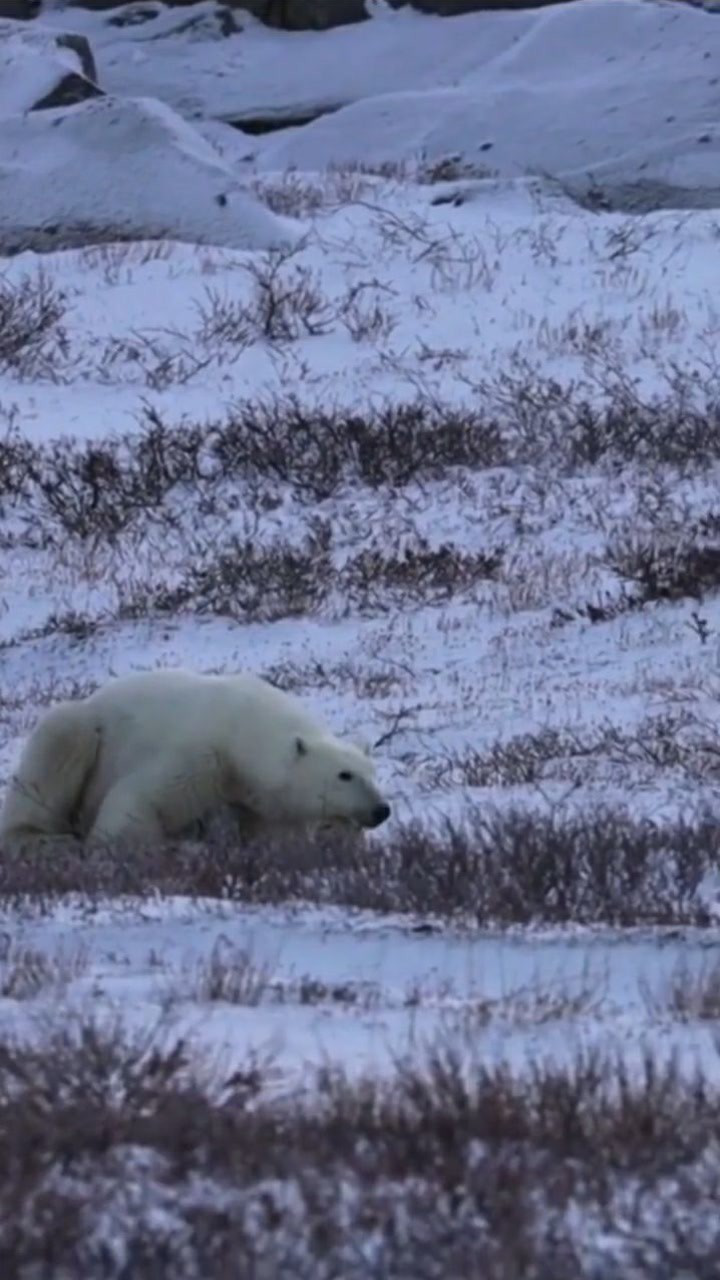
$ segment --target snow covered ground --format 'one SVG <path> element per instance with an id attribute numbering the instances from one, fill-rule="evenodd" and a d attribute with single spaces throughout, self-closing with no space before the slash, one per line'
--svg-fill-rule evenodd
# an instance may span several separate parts
<path id="1" fill-rule="evenodd" d="M 689 992 L 719 970 L 715 930 L 666 938 L 619 932 L 581 936 L 549 930 L 529 943 L 522 935 L 469 935 L 438 930 L 416 936 L 400 918 L 329 908 L 246 908 L 168 898 L 157 903 L 124 901 L 90 910 L 69 905 L 18 925 L 16 914 L 3 917 L 7 939 L 0 961 L 3 1027 L 26 1034 L 28 1010 L 37 1017 L 45 998 L 63 1000 L 64 1016 L 93 1013 L 111 1022 L 120 1017 L 131 1033 L 164 1023 L 201 1053 L 221 1054 L 230 1065 L 252 1054 L 272 1061 L 272 1089 L 294 1087 L 322 1063 L 343 1063 L 352 1078 L 391 1073 L 398 1059 L 420 1055 L 437 1043 L 457 1043 L 471 1061 L 509 1063 L 518 1071 L 543 1058 L 570 1067 L 580 1051 L 616 1049 L 636 1064 L 649 1049 L 662 1061 L 674 1056 L 683 1071 L 717 1072 L 714 1020 L 703 1007 L 680 1004 L 678 986 Z M 31 963 L 39 954 L 48 960 L 50 976 L 43 985 Z"/>
<path id="2" fill-rule="evenodd" d="M 720 19 L 689 6 L 641 0 L 587 0 L 554 9 L 440 21 L 382 8 L 363 26 L 288 37 L 243 19 L 244 31 L 220 38 L 210 5 L 161 12 L 138 25 L 112 26 L 112 14 L 52 8 L 41 25 L 88 35 L 108 99 L 3 120 L 1 183 L 32 204 L 32 174 L 53 175 L 47 203 L 76 226 L 102 187 L 104 220 L 167 196 L 178 205 L 175 235 L 6 257 L 0 279 L 0 786 L 9 778 L 23 738 L 46 703 L 131 670 L 176 664 L 217 671 L 251 666 L 304 696 L 342 731 L 372 742 L 394 817 L 363 855 L 325 864 L 300 850 L 254 854 L 211 844 L 194 868 L 130 870 L 142 889 L 100 890 L 79 861 L 36 876 L 7 862 L 0 871 L 0 1032 L 32 1037 L 75 1013 L 138 1032 L 157 1023 L 231 1062 L 270 1057 L 265 1091 L 285 1097 L 329 1061 L 358 1076 L 392 1077 L 398 1058 L 418 1062 L 433 1045 L 453 1045 L 466 1063 L 567 1066 L 591 1051 L 621 1052 L 641 1078 L 647 1053 L 718 1085 L 718 783 L 720 779 L 720 413 L 716 402 L 720 218 L 714 203 Z M 572 173 L 607 184 L 665 184 L 661 207 L 638 216 L 573 201 Z M 254 248 L 220 229 L 223 204 L 207 220 L 199 171 L 233 186 Z M 222 121 L 307 113 L 342 106 L 310 124 L 249 138 Z M 115 123 L 139 190 L 111 189 L 115 156 L 103 155 L 103 118 Z M 72 141 L 62 166 L 42 138 L 58 115 Z M 147 148 L 176 162 L 149 188 Z"/>
<path id="3" fill-rule="evenodd" d="M 209 0 L 177 9 L 151 3 L 95 12 L 50 5 L 32 25 L 5 22 L 0 79 L 0 235 L 7 246 L 66 247 L 101 239 L 168 236 L 195 243 L 259 249 L 291 240 L 293 229 L 248 199 L 242 188 L 251 171 L 324 170 L 330 165 L 453 168 L 474 177 L 484 198 L 492 200 L 498 179 L 550 179 L 577 198 L 633 211 L 663 208 L 716 208 L 720 189 L 717 180 L 718 27 L 716 14 L 671 0 L 578 0 L 535 10 L 471 14 L 448 21 L 375 1 L 367 22 L 324 32 L 278 32 Z M 103 92 L 76 106 L 27 110 L 54 92 L 67 74 L 74 74 L 82 94 Z M 75 43 L 55 47 L 51 38 L 69 35 Z M 80 52 L 77 39 L 89 41 L 90 57 Z"/>
<path id="4" fill-rule="evenodd" d="M 244 179 L 259 210 L 298 228 L 297 244 L 263 253 L 166 241 L 96 246 L 55 254 L 20 253 L 5 262 L 3 285 L 8 321 L 33 332 L 5 357 L 2 396 L 8 447 L 29 440 L 38 450 L 30 482 L 7 487 L 0 620 L 5 695 L 0 763 L 7 777 L 23 736 L 47 699 L 138 667 L 178 663 L 213 669 L 258 666 L 309 698 L 342 729 L 374 740 L 398 822 L 438 820 L 471 807 L 559 806 L 561 813 L 608 803 L 659 822 L 716 806 L 718 737 L 717 596 L 696 583 L 664 589 L 655 580 L 680 553 L 697 557 L 717 526 L 716 461 L 701 442 L 682 443 L 688 412 L 706 422 L 712 399 L 719 267 L 716 212 L 665 211 L 640 217 L 584 211 L 549 182 L 481 184 L 471 179 L 325 168 L 322 145 L 313 172 L 259 172 Z M 213 432 L 227 435 L 249 404 L 261 407 L 276 434 L 302 429 L 283 425 L 293 400 L 305 412 L 377 414 L 420 403 L 435 414 L 469 413 L 493 426 L 484 460 L 411 468 L 407 478 L 365 479 L 346 457 L 330 482 L 313 475 L 316 439 L 278 474 L 218 468 Z M 204 432 L 209 480 L 166 486 L 158 507 L 102 514 L 82 462 L 60 482 L 68 452 L 51 453 L 57 439 L 82 450 L 119 436 L 130 455 L 155 421 L 167 435 L 194 426 Z M 418 36 L 414 84 L 431 90 L 418 71 L 425 30 L 432 26 L 455 70 L 467 56 L 467 23 L 484 21 L 504 60 L 553 35 L 553 68 L 576 40 L 584 58 L 608 29 L 607 5 L 591 0 L 587 6 L 441 23 L 402 13 L 369 22 L 355 36 L 381 43 L 390 66 L 397 31 Z M 298 603 L 264 576 L 260 590 L 236 583 L 214 594 L 187 585 L 201 563 L 217 579 L 221 556 L 242 557 L 248 539 L 256 551 L 323 546 L 329 574 Z M 617 23 L 635 25 L 660 50 L 720 33 L 707 14 L 621 0 Z M 281 56 L 292 40 L 251 23 L 243 35 L 279 59 L 274 82 L 291 98 Z M 84 19 L 106 80 L 115 46 L 96 44 L 99 16 L 62 11 L 44 19 Z M 608 407 L 628 420 L 613 443 L 611 428 L 576 423 Z M 320 50 L 349 35 L 336 32 L 306 39 Z M 628 146 L 642 140 L 632 119 L 620 115 Z M 32 330 L 33 297 L 50 318 Z M 427 561 L 414 583 L 407 555 Z M 398 116 L 408 164 L 416 151 Z M 115 28 L 118 43 L 145 29 Z M 472 451 L 483 453 L 481 426 L 474 429 Z M 107 101 L 74 107 L 78 119 Z"/>
<path id="5" fill-rule="evenodd" d="M 672 0 L 582 0 L 535 10 L 471 14 L 448 21 L 405 8 L 395 12 L 378 0 L 368 6 L 371 21 L 326 32 L 277 33 L 242 14 L 242 32 L 224 36 L 212 3 L 167 11 L 154 4 L 136 6 L 137 20 L 117 25 L 117 11 L 93 13 L 61 7 L 42 14 L 43 25 L 87 34 L 96 56 L 100 84 L 111 94 L 160 97 L 189 120 L 245 123 L 320 118 L 308 125 L 240 140 L 239 155 L 265 169 L 316 168 L 330 164 L 437 161 L 452 153 L 481 172 L 504 177 L 546 173 L 583 191 L 592 181 L 648 199 L 648 189 L 675 188 L 675 197 L 714 203 L 717 195 L 717 119 L 719 42 L 716 15 Z"/>

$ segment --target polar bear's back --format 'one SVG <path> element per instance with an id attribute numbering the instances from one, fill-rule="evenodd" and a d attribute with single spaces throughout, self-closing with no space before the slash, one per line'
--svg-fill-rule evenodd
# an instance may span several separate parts
<path id="1" fill-rule="evenodd" d="M 139 792 L 149 787 L 157 792 L 159 806 L 168 800 L 164 790 L 171 779 L 173 792 L 172 808 L 181 803 L 183 789 L 192 788 L 197 795 L 213 796 L 220 784 L 226 785 L 226 771 L 244 779 L 245 790 L 275 790 L 283 781 L 295 737 L 325 737 L 325 727 L 296 699 L 251 673 L 204 675 L 181 669 L 163 669 L 115 678 L 84 701 L 88 724 L 100 735 L 98 759 L 84 791 L 80 827 L 90 831 L 105 799 L 119 784 Z"/>
<path id="2" fill-rule="evenodd" d="M 86 703 L 102 725 L 107 735 L 128 740 L 132 750 L 142 750 L 146 739 L 149 744 L 157 743 L 159 726 L 165 740 L 194 741 L 198 747 L 206 745 L 218 747 L 239 729 L 252 732 L 258 749 L 267 739 L 288 741 L 291 734 L 327 734 L 327 727 L 297 699 L 250 672 L 232 674 L 206 675 L 182 669 L 159 669 L 116 678 L 90 696 Z"/>

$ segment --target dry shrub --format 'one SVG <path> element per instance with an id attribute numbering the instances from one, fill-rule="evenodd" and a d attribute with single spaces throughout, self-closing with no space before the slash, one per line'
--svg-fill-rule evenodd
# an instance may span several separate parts
<path id="1" fill-rule="evenodd" d="M 342 594 L 362 611 L 374 608 L 386 609 L 398 605 L 409 606 L 414 600 L 425 604 L 438 604 L 472 591 L 480 585 L 496 579 L 502 563 L 504 547 L 488 553 L 466 551 L 452 544 L 445 544 L 433 549 L 426 540 L 419 539 L 413 544 L 408 544 L 400 555 L 389 554 L 382 545 L 372 545 L 348 560 L 340 576 Z"/>
<path id="2" fill-rule="evenodd" d="M 682 961 L 677 965 L 667 981 L 658 988 L 645 984 L 643 991 L 646 1005 L 654 1017 L 664 1017 L 668 1016 L 685 1021 L 698 1020 L 716 1022 L 720 1017 L 720 962 L 715 958 L 710 958 L 700 969 L 692 968 Z"/>
<path id="3" fill-rule="evenodd" d="M 681 540 L 666 544 L 659 540 L 643 541 L 636 538 L 618 538 L 609 545 L 607 556 L 608 562 L 617 574 L 636 586 L 636 599 L 642 604 L 659 601 L 687 598 L 702 600 L 707 594 L 716 592 L 720 586 L 720 547 L 708 544 L 689 531 Z"/>
<path id="4" fill-rule="evenodd" d="M 437 754 L 425 769 L 425 786 L 453 789 L 457 787 L 528 786 L 553 778 L 588 779 L 594 768 L 609 764 L 661 770 L 676 770 L 694 779 L 717 776 L 720 771 L 720 737 L 717 726 L 700 720 L 689 712 L 670 712 L 643 719 L 632 732 L 608 723 L 576 730 L 565 727 L 551 727 L 498 740 L 483 750 L 475 749 Z"/>
<path id="5" fill-rule="evenodd" d="M 230 824 L 208 828 L 206 839 L 139 849 L 83 848 L 70 841 L 56 840 L 45 856 L 4 851 L 0 864 L 0 902 L 28 910 L 41 910 L 63 894 L 76 893 L 90 902 L 116 895 L 175 895 L 258 903 L 308 901 L 411 914 L 486 926 L 540 923 L 546 924 L 681 925 L 710 923 L 709 908 L 701 896 L 706 877 L 719 868 L 716 822 L 711 815 L 692 823 L 680 821 L 657 826 L 614 810 L 572 814 L 541 814 L 513 808 L 495 814 L 483 808 L 471 810 L 463 824 L 447 822 L 439 829 L 415 825 L 360 841 L 325 831 L 312 838 L 267 836 L 241 840 Z"/>
<path id="6" fill-rule="evenodd" d="M 248 300 L 229 298 L 211 290 L 206 291 L 206 302 L 199 309 L 200 327 L 197 338 L 208 349 L 216 349 L 220 343 L 242 348 L 258 340 L 280 343 L 296 341 L 301 338 L 326 334 L 332 329 L 335 319 L 334 309 L 325 297 L 317 274 L 307 267 L 292 261 L 299 251 L 298 245 L 288 249 L 274 249 L 245 265 L 243 269 L 250 279 L 252 292 Z"/>
<path id="7" fill-rule="evenodd" d="M 26 380 L 49 377 L 54 380 L 59 376 L 59 367 L 67 357 L 67 338 L 61 323 L 65 312 L 65 297 L 44 271 L 40 270 L 33 276 L 25 276 L 15 285 L 0 279 L 0 372 L 14 374 Z"/>
<path id="8" fill-rule="evenodd" d="M 267 963 L 256 960 L 251 949 L 236 946 L 226 935 L 220 935 L 215 942 L 209 955 L 197 962 L 194 971 L 184 973 L 180 981 L 171 987 L 172 994 L 177 998 L 192 999 L 205 1003 L 221 1003 L 252 1007 L 260 1004 L 268 992 L 272 978 L 272 970 Z"/>
<path id="9" fill-rule="evenodd" d="M 268 1067 L 250 1054 L 229 1076 L 190 1060 L 185 1045 L 153 1030 L 140 1036 L 85 1020 L 68 1020 L 29 1041 L 0 1038 L 0 1249 L 9 1275 L 21 1280 L 43 1275 L 79 1275 L 106 1280 L 195 1280 L 198 1275 L 364 1280 L 438 1280 L 449 1275 L 491 1280 L 618 1280 L 631 1274 L 712 1276 L 719 1242 L 714 1212 L 720 1108 L 716 1084 L 701 1076 L 688 1079 L 672 1061 L 647 1058 L 632 1073 L 620 1057 L 581 1051 L 564 1065 L 535 1061 L 519 1072 L 507 1064 L 467 1060 L 449 1039 L 398 1064 L 391 1078 L 351 1080 L 341 1069 L 325 1069 L 300 1093 L 273 1099 L 266 1091 Z M 632 1269 L 642 1257 L 664 1264 Z"/>
<path id="10" fill-rule="evenodd" d="M 29 946 L 6 932 L 0 935 L 0 997 L 18 1000 L 32 999 L 42 993 L 50 991 L 61 992 L 66 986 L 87 969 L 88 961 L 87 953 L 82 947 L 72 951 L 62 947 L 50 952 Z"/>
<path id="11" fill-rule="evenodd" d="M 293 398 L 236 406 L 223 424 L 168 426 L 154 409 L 145 409 L 139 433 L 92 444 L 63 440 L 32 447 L 13 432 L 0 445 L 0 495 L 14 504 L 38 543 L 68 539 L 114 541 L 121 532 L 153 522 L 166 527 L 176 522 L 172 501 L 181 489 L 192 495 L 193 504 L 209 509 L 228 484 L 248 486 L 248 498 L 259 491 L 273 502 L 286 486 L 301 503 L 313 505 L 337 494 L 344 485 L 394 488 L 445 476 L 452 468 L 493 466 L 504 457 L 498 429 L 475 415 L 439 409 L 418 402 L 390 406 L 367 415 L 307 408 Z"/>

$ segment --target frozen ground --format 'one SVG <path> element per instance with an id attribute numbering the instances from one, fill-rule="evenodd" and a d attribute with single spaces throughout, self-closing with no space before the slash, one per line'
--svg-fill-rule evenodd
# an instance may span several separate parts
<path id="1" fill-rule="evenodd" d="M 325 169 L 322 146 L 313 172 L 263 172 L 247 178 L 253 200 L 302 233 L 297 246 L 258 254 L 168 241 L 120 244 L 8 259 L 2 276 L 6 331 L 2 399 L 7 436 L 0 617 L 4 694 L 0 767 L 7 777 L 23 736 L 46 700 L 135 668 L 176 663 L 212 669 L 257 666 L 309 698 L 340 727 L 374 740 L 399 824 L 520 806 L 572 815 L 605 804 L 660 823 L 716 807 L 718 750 L 717 603 L 712 539 L 719 521 L 713 403 L 719 222 L 716 212 L 659 212 L 639 218 L 583 211 L 549 183 L 483 186 L 470 178 Z M 372 422 L 394 408 L 409 416 L 409 431 L 442 434 L 447 416 L 470 414 L 469 442 L 447 460 L 404 462 L 389 426 L 371 468 L 329 440 L 349 412 Z M 555 67 L 584 21 L 587 44 L 609 30 L 605 4 L 593 0 L 582 10 L 492 16 L 487 27 L 503 64 L 552 34 Z M 687 38 L 699 57 L 703 36 L 720 30 L 706 14 L 622 0 L 617 21 L 644 32 L 658 50 Z M 417 33 L 415 87 L 435 89 L 417 71 L 428 27 L 446 42 L 447 67 L 465 58 L 467 18 L 445 24 L 404 13 L 367 23 L 357 39 L 380 42 L 390 66 L 397 31 Z M 149 438 L 169 476 L 146 502 L 131 496 L 152 461 L 137 452 Z M 199 431 L 200 465 L 172 479 L 172 442 Z M 114 438 L 130 479 L 92 462 L 95 447 Z M 251 23 L 243 35 L 281 59 L 285 39 Z M 117 46 L 97 47 L 104 76 L 140 27 L 121 28 Z M 281 458 L 248 459 L 247 438 L 279 439 Z M 226 568 L 251 556 L 248 579 Z M 412 424 L 417 405 L 438 424 Z M 397 116 L 408 163 L 415 151 Z"/>
<path id="2" fill-rule="evenodd" d="M 451 21 L 374 2 L 368 22 L 324 32 L 277 32 L 212 2 L 166 9 L 155 2 L 96 12 L 50 5 L 34 24 L 4 23 L 0 81 L 0 245 L 45 248 L 147 236 L 248 249 L 291 243 L 296 229 L 253 200 L 246 187 L 252 173 L 381 165 L 465 175 L 482 198 L 493 202 L 501 181 L 550 183 L 592 207 L 638 210 L 717 207 L 718 16 L 674 0 L 583 0 L 529 11 L 470 14 Z M 59 90 L 68 73 L 78 78 L 82 63 L 85 93 L 103 93 L 77 105 L 37 111 L 29 109 Z"/>
<path id="3" fill-rule="evenodd" d="M 326 32 L 273 33 L 243 14 L 241 32 L 222 36 L 220 18 L 210 2 L 168 12 L 153 4 L 135 8 L 144 19 L 118 25 L 116 11 L 96 13 L 62 8 L 43 13 L 43 25 L 87 34 L 96 55 L 100 83 L 113 95 L 158 96 L 203 129 L 211 122 L 231 121 L 247 129 L 267 124 L 317 119 L 309 124 L 259 136 L 225 137 L 236 155 L 265 169 L 316 168 L 330 164 L 438 161 L 450 154 L 484 174 L 512 177 L 543 173 L 562 178 L 580 192 L 597 182 L 624 199 L 717 203 L 717 87 L 719 44 L 716 15 L 672 0 L 586 0 L 529 11 L 470 14 L 450 22 L 406 9 L 393 11 L 380 0 L 369 5 L 371 21 Z"/>
<path id="4" fill-rule="evenodd" d="M 129 670 L 176 664 L 217 671 L 252 666 L 308 699 L 342 731 L 371 741 L 395 815 L 363 848 L 239 847 L 226 826 L 192 847 L 122 860 L 63 851 L 52 865 L 2 859 L 0 884 L 0 1163 L 28 1193 L 0 1184 L 7 1219 L 34 1224 L 12 1238 L 17 1276 L 35 1276 L 53 1203 L 73 1226 L 55 1274 L 213 1276 L 265 1276 L 519 1277 L 711 1276 L 717 1240 L 709 1223 L 718 1148 L 718 783 L 720 779 L 720 423 L 717 358 L 720 216 L 711 202 L 714 98 L 720 19 L 686 6 L 639 0 L 585 0 L 564 10 L 438 21 L 380 11 L 361 28 L 289 38 L 249 22 L 237 36 L 211 40 L 213 15 L 179 33 L 180 9 L 119 29 L 103 14 L 51 10 L 42 23 L 88 33 L 109 98 L 64 113 L 81 172 L 89 118 L 119 120 L 129 156 L 142 136 L 173 138 L 171 153 L 230 176 L 257 233 L 253 249 L 229 246 L 192 196 L 202 235 L 102 244 L 4 259 L 0 294 L 0 788 L 43 706 Z M 710 207 L 630 215 L 577 206 L 557 176 L 627 159 L 623 182 L 642 151 L 652 182 L 678 177 Z M 191 1062 L 218 1055 L 246 1102 L 181 1090 L 172 1066 L 157 1097 L 133 1059 L 133 1036 L 153 1046 L 186 1039 Z M 485 93 L 508 135 L 489 154 L 503 178 L 488 182 L 462 141 Z M 311 125 L 246 139 L 219 120 L 351 103 Z M 23 183 L 33 155 L 47 178 L 48 149 L 22 151 L 42 112 L 8 123 Z M 77 193 L 55 167 L 53 199 L 67 209 Z M 37 1116 L 43 1117 L 48 1168 L 33 1165 Z M 565 131 L 582 125 L 598 121 L 581 156 Z M 91 1182 L 106 1218 L 83 1219 Z M 537 166 L 528 155 L 529 129 L 548 144 Z M 239 1173 L 228 1153 L 239 1145 L 255 1162 Z M 321 1107 L 292 1120 L 272 1108 Z M 322 1071 L 345 1073 L 337 1096 Z"/>
<path id="5" fill-rule="evenodd" d="M 3 1022 L 15 1031 L 26 1032 L 28 1007 L 37 1018 L 46 999 L 64 998 L 65 1010 L 87 1015 L 88 1007 L 112 1022 L 118 1015 L 133 1032 L 164 1021 L 199 1050 L 220 1053 L 228 1064 L 253 1053 L 272 1062 L 272 1089 L 295 1087 L 319 1064 L 344 1062 L 353 1078 L 391 1072 L 397 1059 L 422 1053 L 438 1041 L 455 1040 L 472 1061 L 511 1062 L 516 1070 L 543 1057 L 570 1067 L 580 1050 L 615 1048 L 637 1063 L 648 1048 L 657 1051 L 659 1060 L 675 1057 L 685 1072 L 716 1070 L 714 1020 L 699 1001 L 693 1009 L 691 991 L 719 973 L 715 930 L 655 938 L 645 932 L 578 935 L 548 930 L 530 944 L 520 933 L 470 935 L 438 929 L 417 935 L 402 917 L 328 908 L 245 908 L 170 898 L 161 902 L 125 900 L 92 908 L 69 905 L 19 925 L 15 914 L 6 915 L 7 935 L 0 961 Z M 36 968 L 39 954 L 49 961 L 44 983 Z"/>

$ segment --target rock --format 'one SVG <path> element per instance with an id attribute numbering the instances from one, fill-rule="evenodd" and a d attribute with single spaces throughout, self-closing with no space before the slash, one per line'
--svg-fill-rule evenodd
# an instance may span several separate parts
<path id="1" fill-rule="evenodd" d="M 97 85 L 98 81 L 96 63 L 89 42 L 84 36 L 70 33 L 60 33 L 53 36 L 59 48 L 67 48 L 73 51 L 79 59 L 83 76 Z"/>
<path id="2" fill-rule="evenodd" d="M 194 3 L 190 6 L 179 5 L 181 9 L 191 7 L 192 11 L 185 17 L 180 13 L 172 20 L 172 24 L 163 23 L 164 36 L 192 33 L 200 38 L 225 38 L 242 30 L 241 15 L 225 3 L 215 3 L 210 0 L 208 3 Z M 139 26 L 153 21 L 168 13 L 165 4 L 140 2 L 123 6 L 107 19 L 107 26 L 122 28 Z"/>
<path id="3" fill-rule="evenodd" d="M 424 13 L 447 17 L 464 15 L 482 11 L 517 10 L 526 10 L 539 8 L 553 4 L 576 3 L 576 0 L 389 0 L 393 8 L 403 7 L 408 3 L 415 9 Z"/>
<path id="4" fill-rule="evenodd" d="M 99 87 L 80 75 L 69 72 L 66 76 L 62 77 L 51 91 L 42 98 L 33 103 L 29 110 L 34 111 L 52 109 L 60 107 L 72 106 L 93 97 L 103 96 Z"/>
<path id="5" fill-rule="evenodd" d="M 237 0 L 238 7 L 245 9 L 269 26 L 286 30 L 322 30 L 364 21 L 368 16 L 364 0 Z"/>
<path id="6" fill-rule="evenodd" d="M 0 117 L 31 111 L 71 105 L 101 95 L 94 58 L 89 43 L 83 36 L 52 31 L 11 20 L 0 20 Z"/>
<path id="7" fill-rule="evenodd" d="M 245 11 L 269 26 L 286 30 L 324 30 L 334 27 L 352 24 L 365 20 L 368 16 L 364 0 L 230 0 L 226 7 L 233 10 Z M 137 21 L 143 21 L 142 10 L 146 12 L 148 18 L 157 16 L 158 7 L 151 3 L 138 3 L 119 8 L 116 16 L 111 19 L 114 25 L 131 25 Z M 117 0 L 73 0 L 78 7 L 99 11 L 117 8 Z M 168 0 L 169 7 L 184 7 L 193 5 L 193 0 Z M 131 13 L 127 20 L 123 15 L 127 12 Z M 9 1 L 0 0 L 1 4 Z M 9 0 L 14 3 L 20 0 Z"/>
<path id="8" fill-rule="evenodd" d="M 240 132 L 250 136 L 261 136 L 269 133 L 302 127 L 315 121 L 323 116 L 341 109 L 344 103 L 328 105 L 309 111 L 301 112 L 283 111 L 267 115 L 247 114 L 229 117 L 226 122 Z"/>
<path id="9" fill-rule="evenodd" d="M 36 17 L 40 8 L 40 0 L 0 0 L 0 19 L 9 19 L 23 21 L 28 21 Z"/>
<path id="10" fill-rule="evenodd" d="M 5 117 L 0 128 L 0 251 L 7 252 L 16 246 L 55 250 L 80 244 L 115 240 L 163 238 L 246 249 L 266 250 L 296 243 L 302 229 L 295 222 L 275 216 L 246 189 L 232 166 L 187 122 L 157 99 L 124 99 L 106 95 L 51 114 L 39 111 Z"/>
<path id="11" fill-rule="evenodd" d="M 120 9 L 116 0 L 72 0 L 75 7 L 82 9 L 94 11 L 102 11 L 116 9 Z M 179 4 L 192 3 L 192 0 L 178 0 Z M 160 11 L 166 7 L 164 4 L 159 6 Z M 129 7 L 135 7 L 134 5 Z"/>

